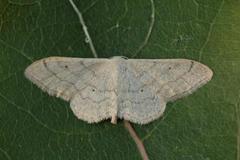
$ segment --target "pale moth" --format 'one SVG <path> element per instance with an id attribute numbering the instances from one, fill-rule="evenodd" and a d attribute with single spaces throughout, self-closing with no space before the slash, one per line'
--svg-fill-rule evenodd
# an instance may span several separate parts
<path id="1" fill-rule="evenodd" d="M 145 124 L 157 119 L 162 115 L 165 109 L 167 102 L 172 101 L 190 94 L 197 89 L 211 80 L 213 73 L 207 66 L 196 61 L 184 59 L 128 59 L 120 57 L 108 58 L 78 58 L 56 57 L 49 57 L 37 61 L 30 65 L 25 71 L 25 76 L 44 91 L 53 96 L 59 97 L 70 102 L 70 106 L 74 114 L 80 119 L 90 123 L 97 122 L 110 118 L 112 123 L 116 123 L 117 118 L 127 120 L 134 123 Z"/>

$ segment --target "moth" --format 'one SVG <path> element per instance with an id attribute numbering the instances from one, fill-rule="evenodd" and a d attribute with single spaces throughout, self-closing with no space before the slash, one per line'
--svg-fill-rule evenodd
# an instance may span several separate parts
<path id="1" fill-rule="evenodd" d="M 186 59 L 127 59 L 122 57 L 106 58 L 79 58 L 57 57 L 49 57 L 38 60 L 25 69 L 25 76 L 49 95 L 59 97 L 66 101 L 70 101 L 70 106 L 74 114 L 80 119 L 92 123 L 111 118 L 111 123 L 116 123 L 118 118 L 127 120 L 134 123 L 145 124 L 157 119 L 162 115 L 165 109 L 167 102 L 173 101 L 188 95 L 211 80 L 213 73 L 211 69 L 205 65 L 195 61 Z"/>

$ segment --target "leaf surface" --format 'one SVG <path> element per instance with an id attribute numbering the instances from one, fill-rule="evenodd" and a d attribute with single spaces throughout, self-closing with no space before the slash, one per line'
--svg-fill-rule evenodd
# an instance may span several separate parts
<path id="1" fill-rule="evenodd" d="M 240 160 L 240 31 L 240 1 L 226 0 L 186 0 L 180 1 L 158 0 L 144 0 L 140 1 L 132 0 L 75 0 L 76 5 L 82 13 L 99 57 L 108 57 L 120 55 L 137 58 L 184 58 L 197 60 L 209 66 L 214 72 L 213 80 L 193 94 L 173 103 L 169 103 L 163 117 L 148 125 L 133 125 L 144 142 L 150 159 L 183 160 Z M 26 67 L 34 61 L 49 56 L 88 57 L 93 57 L 82 28 L 77 16 L 68 0 L 53 0 L 49 1 L 31 0 L 0 0 L 0 159 L 47 159 L 51 160 L 84 159 L 141 159 L 134 142 L 124 128 L 122 122 L 115 126 L 106 121 L 96 124 L 90 125 L 76 118 L 69 107 L 68 103 L 56 98 L 48 96 L 25 78 L 23 73 Z"/>

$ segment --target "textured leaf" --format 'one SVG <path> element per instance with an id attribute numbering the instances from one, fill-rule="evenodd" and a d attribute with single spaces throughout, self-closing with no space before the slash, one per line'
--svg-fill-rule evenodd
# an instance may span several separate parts
<path id="1" fill-rule="evenodd" d="M 228 0 L 201 0 L 184 0 L 180 1 L 158 0 L 74 0 L 82 13 L 99 57 L 109 57 L 119 55 L 141 58 L 185 58 L 197 60 L 209 66 L 215 73 L 212 81 L 192 95 L 167 105 L 167 110 L 162 118 L 148 125 L 143 126 L 133 125 L 145 144 L 150 159 L 185 160 L 240 160 L 240 31 L 240 1 Z M 53 0 L 49 1 L 31 0 L 0 0 L 0 159 L 47 159 L 51 160 L 60 159 L 141 159 L 133 141 L 123 126 L 122 122 L 115 126 L 106 121 L 98 124 L 90 125 L 76 118 L 70 109 L 68 103 L 54 97 L 50 97 L 24 78 L 23 71 L 29 64 L 38 59 L 49 56 L 93 57 L 80 23 L 68 0 Z"/>

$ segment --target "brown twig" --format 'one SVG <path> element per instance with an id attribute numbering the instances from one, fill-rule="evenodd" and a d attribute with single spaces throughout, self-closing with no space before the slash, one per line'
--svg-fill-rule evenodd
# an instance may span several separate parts
<path id="1" fill-rule="evenodd" d="M 143 159 L 144 160 L 149 160 L 148 156 L 143 143 L 136 133 L 132 126 L 131 126 L 130 122 L 129 122 L 125 120 L 124 121 L 124 125 L 125 127 L 129 132 L 131 136 L 135 142 L 140 153 Z"/>

